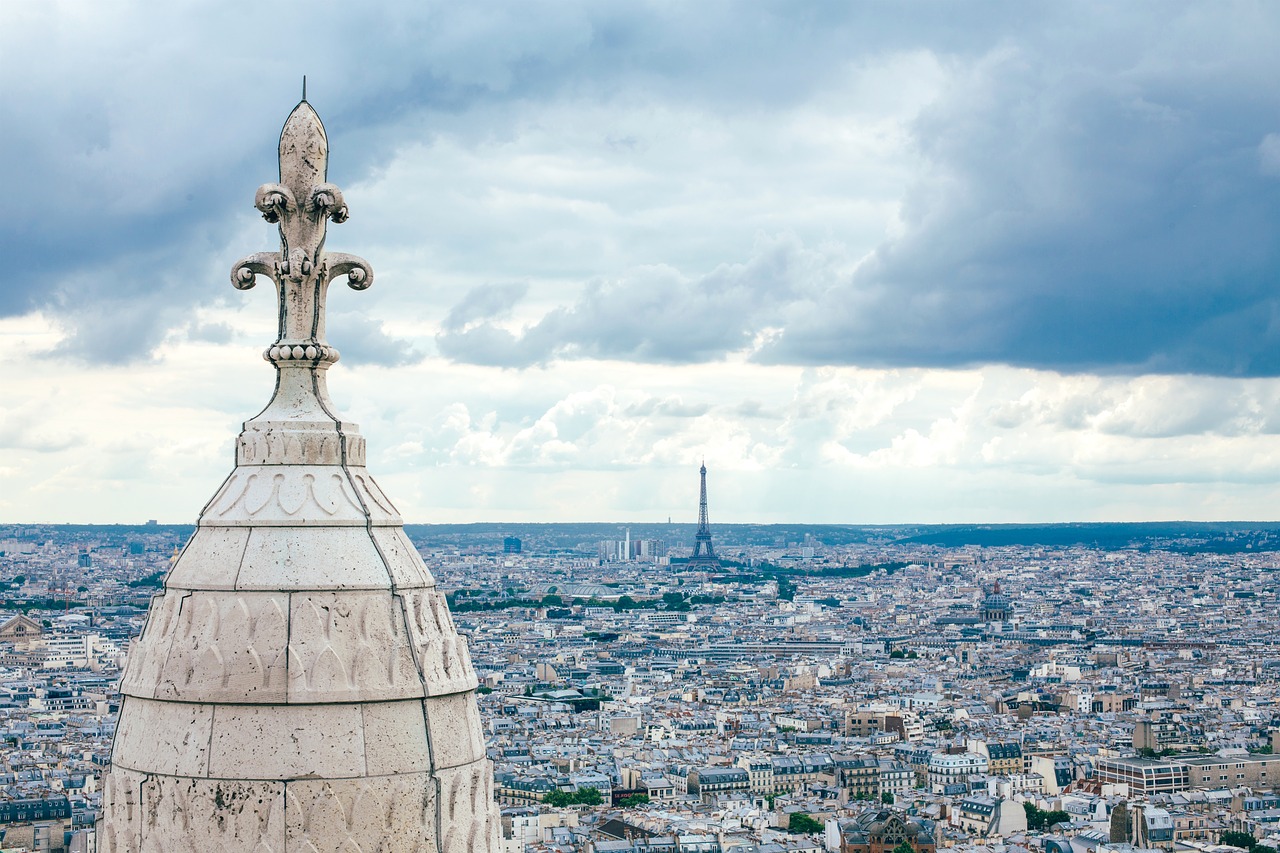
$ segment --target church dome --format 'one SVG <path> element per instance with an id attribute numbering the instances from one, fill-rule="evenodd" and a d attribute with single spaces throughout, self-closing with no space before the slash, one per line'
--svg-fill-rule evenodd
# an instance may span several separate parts
<path id="1" fill-rule="evenodd" d="M 1008 611 L 1011 605 L 1010 600 L 1007 596 L 1001 593 L 991 593 L 983 600 L 983 610 L 1001 610 Z"/>
<path id="2" fill-rule="evenodd" d="M 1002 592 L 998 581 L 996 581 L 991 592 L 983 600 L 981 607 L 983 621 L 1006 621 L 1011 613 L 1012 606 L 1009 597 Z"/>

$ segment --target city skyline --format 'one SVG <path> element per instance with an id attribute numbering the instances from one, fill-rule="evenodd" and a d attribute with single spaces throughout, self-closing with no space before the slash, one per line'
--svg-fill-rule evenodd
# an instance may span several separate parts
<path id="1" fill-rule="evenodd" d="M 1273 324 L 1280 210 L 1280 95 L 1273 91 L 1280 12 L 1251 4 L 1110 8 L 984 3 L 954 27 L 928 9 L 847 11 L 819 4 L 680 7 L 555 4 L 531 20 L 519 7 L 392 6 L 376 21 L 358 10 L 323 8 L 296 37 L 377 63 L 324 60 L 308 71 L 310 95 L 335 142 L 329 177 L 345 189 L 352 216 L 326 248 L 361 252 L 379 272 L 368 294 L 334 293 L 328 338 L 344 354 L 329 383 L 340 410 L 370 438 L 371 468 L 410 522 L 696 520 L 696 467 L 706 457 L 713 522 L 897 523 L 1276 518 L 1280 499 L 1280 333 Z M 224 475 L 236 432 L 270 397 L 271 371 L 259 355 L 275 334 L 269 295 L 233 291 L 226 271 L 275 234 L 246 201 L 274 166 L 264 146 L 301 92 L 293 60 L 264 57 L 261 33 L 284 32 L 285 10 L 25 5 L 0 11 L 0 61 L 12 82 L 0 96 L 11 130 L 1 141 L 18 209 L 0 227 L 10 275 L 0 289 L 0 357 L 7 366 L 0 415 L 0 522 L 190 522 Z"/>

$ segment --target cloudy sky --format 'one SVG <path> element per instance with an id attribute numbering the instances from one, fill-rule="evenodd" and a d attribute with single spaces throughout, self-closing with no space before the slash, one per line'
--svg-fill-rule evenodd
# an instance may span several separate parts
<path id="1" fill-rule="evenodd" d="M 275 335 L 271 292 L 232 290 L 226 275 L 233 260 L 279 243 L 251 205 L 258 184 L 276 179 L 275 140 L 307 74 L 309 98 L 329 128 L 331 180 L 345 190 L 352 221 L 330 228 L 328 248 L 368 257 L 379 277 L 369 292 L 333 291 L 328 338 L 344 353 L 329 382 L 337 402 L 370 440 L 370 467 L 410 521 L 696 520 L 698 462 L 707 459 L 714 521 L 857 522 L 1274 519 L 1280 506 L 1280 86 L 1280 6 L 1263 2 L 1141 3 L 524 2 L 256 3 L 48 2 L 0 3 L 0 152 L 6 165 L 7 206 L 0 227 L 0 521 L 190 522 L 230 468 L 234 433 L 268 398 L 273 376 L 259 354 Z"/>

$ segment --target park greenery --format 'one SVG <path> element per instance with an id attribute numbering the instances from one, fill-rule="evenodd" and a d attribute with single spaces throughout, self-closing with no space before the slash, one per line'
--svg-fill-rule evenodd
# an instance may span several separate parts
<path id="1" fill-rule="evenodd" d="M 788 832 L 795 834 L 810 834 L 820 832 L 824 830 L 824 825 L 806 813 L 802 812 L 795 812 L 790 815 L 788 826 Z"/>
<path id="2" fill-rule="evenodd" d="M 1276 853 L 1275 848 L 1259 843 L 1250 833 L 1235 831 L 1225 831 L 1219 837 L 1220 844 L 1239 848 L 1254 853 Z"/>
<path id="3" fill-rule="evenodd" d="M 530 597 L 526 591 L 511 586 L 500 592 L 478 589 L 461 588 L 446 595 L 451 611 L 455 613 L 502 610 L 516 608 L 551 608 L 555 618 L 568 618 L 574 614 L 566 608 L 583 606 L 609 608 L 619 612 L 640 609 L 648 610 L 661 609 L 685 613 L 697 605 L 725 603 L 727 597 L 718 595 L 691 595 L 677 591 L 664 593 L 660 599 L 638 600 L 625 594 L 616 599 L 582 598 L 567 599 L 554 585 L 541 598 Z M 766 562 L 749 567 L 721 560 L 727 568 L 739 567 L 742 571 L 725 578 L 726 582 L 741 586 L 773 581 L 777 583 L 779 599 L 793 600 L 797 590 L 796 580 L 808 578 L 860 578 L 881 571 L 891 574 L 904 567 L 907 563 L 895 562 L 875 564 L 824 566 L 813 568 L 801 566 L 781 566 Z M 819 600 L 825 606 L 838 607 L 841 600 L 832 596 Z M 153 580 L 144 579 L 136 585 L 159 585 L 161 574 Z"/>
<path id="4" fill-rule="evenodd" d="M 603 800 L 602 793 L 595 787 L 584 787 L 571 792 L 559 790 L 548 792 L 543 798 L 543 803 L 555 807 L 566 807 L 576 805 L 594 806 L 602 804 Z"/>
<path id="5" fill-rule="evenodd" d="M 1036 831 L 1043 831 L 1057 824 L 1070 821 L 1070 816 L 1067 812 L 1059 810 L 1048 811 L 1040 809 L 1029 803 L 1023 803 L 1024 809 L 1026 814 L 1028 829 Z"/>

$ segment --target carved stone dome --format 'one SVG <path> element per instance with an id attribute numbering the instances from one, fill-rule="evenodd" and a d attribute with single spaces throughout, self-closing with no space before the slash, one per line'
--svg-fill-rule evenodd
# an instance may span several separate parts
<path id="1" fill-rule="evenodd" d="M 474 693 L 477 683 L 465 642 L 458 636 L 443 595 L 404 532 L 401 517 L 365 468 L 365 443 L 356 425 L 338 418 L 325 386 L 326 371 L 339 355 L 324 339 L 324 300 L 329 281 L 343 274 L 354 289 L 369 287 L 373 273 L 362 259 L 323 251 L 326 221 L 343 222 L 348 212 L 339 189 L 325 182 L 327 140 L 320 119 L 304 99 L 288 118 L 280 139 L 280 182 L 260 188 L 255 206 L 280 227 L 282 251 L 253 255 L 233 267 L 234 286 L 247 290 L 260 274 L 273 280 L 278 294 L 279 336 L 263 355 L 277 370 L 276 394 L 263 412 L 246 422 L 237 442 L 235 468 L 200 514 L 197 528 L 152 602 L 146 626 L 130 653 L 121 684 L 122 704 L 105 787 L 99 841 L 103 851 L 244 851 L 279 853 L 363 850 L 480 853 L 498 849 L 493 782 Z"/>

